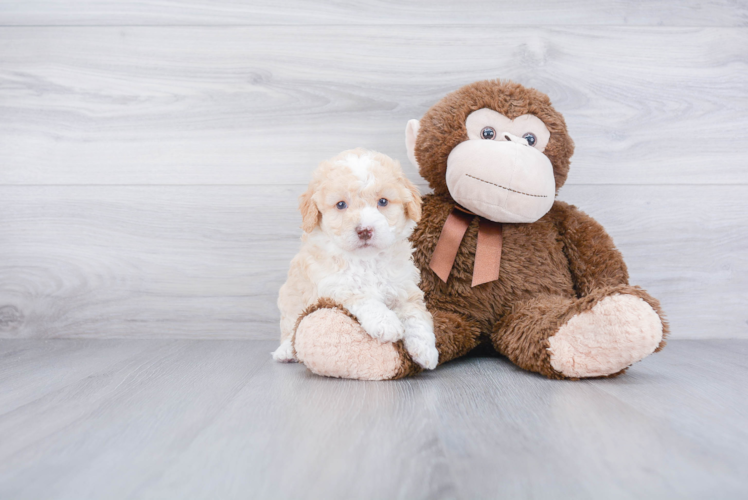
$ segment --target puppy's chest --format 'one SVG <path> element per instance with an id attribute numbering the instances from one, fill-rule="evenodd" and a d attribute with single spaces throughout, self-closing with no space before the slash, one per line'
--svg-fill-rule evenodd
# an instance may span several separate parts
<path id="1" fill-rule="evenodd" d="M 360 292 L 378 294 L 388 302 L 395 302 L 398 298 L 399 292 L 403 287 L 403 272 L 399 269 L 392 269 L 388 263 L 373 261 L 359 261 L 355 262 L 351 262 L 347 269 L 343 271 L 347 281 Z"/>

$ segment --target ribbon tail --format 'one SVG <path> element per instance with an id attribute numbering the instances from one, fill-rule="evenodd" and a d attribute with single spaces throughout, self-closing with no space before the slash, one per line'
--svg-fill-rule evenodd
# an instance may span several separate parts
<path id="1" fill-rule="evenodd" d="M 479 226 L 474 264 L 472 287 L 482 284 L 497 280 L 499 276 L 503 239 L 502 228 L 502 224 L 481 218 Z"/>
<path id="2" fill-rule="evenodd" d="M 430 262 L 429 266 L 437 275 L 440 279 L 446 283 L 448 279 L 461 243 L 465 233 L 473 217 L 467 214 L 453 210 L 450 214 L 445 222 L 440 236 Z"/>

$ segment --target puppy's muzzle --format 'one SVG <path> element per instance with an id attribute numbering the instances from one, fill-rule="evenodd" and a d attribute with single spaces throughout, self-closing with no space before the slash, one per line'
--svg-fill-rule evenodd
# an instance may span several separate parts
<path id="1" fill-rule="evenodd" d="M 360 240 L 365 241 L 367 241 L 371 239 L 373 234 L 373 228 L 369 227 L 364 227 L 360 226 L 356 228 L 356 232 Z"/>

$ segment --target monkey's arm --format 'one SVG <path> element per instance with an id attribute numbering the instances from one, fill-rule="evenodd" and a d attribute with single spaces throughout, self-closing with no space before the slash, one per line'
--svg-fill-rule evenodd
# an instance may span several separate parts
<path id="1" fill-rule="evenodd" d="M 620 252 L 616 248 L 612 239 L 598 222 L 572 205 L 557 201 L 553 208 L 554 214 L 577 293 L 579 297 L 584 297 L 594 290 L 600 288 L 628 284 L 628 274 L 626 265 Z"/>
<path id="2" fill-rule="evenodd" d="M 603 294 L 610 295 L 631 295 L 645 301 L 660 318 L 662 329 L 661 339 L 655 351 L 661 350 L 664 346 L 669 330 L 668 324 L 661 309 L 659 301 L 637 286 L 628 286 L 628 272 L 621 253 L 616 249 L 611 238 L 599 223 L 583 212 L 573 206 L 557 201 L 553 208 L 554 214 L 574 282 L 577 295 L 581 298 Z M 630 322 L 631 318 L 625 320 Z"/>

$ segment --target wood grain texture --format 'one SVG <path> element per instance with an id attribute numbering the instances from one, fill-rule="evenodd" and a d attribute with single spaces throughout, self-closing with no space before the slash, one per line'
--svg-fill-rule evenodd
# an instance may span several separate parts
<path id="1" fill-rule="evenodd" d="M 546 91 L 566 117 L 577 148 L 569 184 L 711 184 L 748 182 L 745 160 L 748 150 L 748 92 L 748 30 L 741 28 L 516 27 L 446 26 L 276 26 L 272 27 L 205 27 L 7 28 L 0 30 L 0 159 L 0 184 L 299 184 L 320 161 L 350 147 L 365 146 L 404 160 L 404 125 L 409 118 L 418 117 L 446 93 L 474 80 L 503 77 Z"/>
<path id="2" fill-rule="evenodd" d="M 580 382 L 550 381 L 518 369 L 502 357 L 467 357 L 413 378 L 388 382 L 359 382 L 316 377 L 300 366 L 269 362 L 270 341 L 230 341 L 0 340 L 0 383 L 14 389 L 0 396 L 0 497 L 5 498 L 112 498 L 330 498 L 543 498 L 554 499 L 705 498 L 738 499 L 748 495 L 748 439 L 746 398 L 748 341 L 674 341 L 663 351 L 636 365 L 623 377 Z"/>
<path id="3" fill-rule="evenodd" d="M 0 374 L 4 386 L 9 383 L 16 388 L 12 396 L 5 396 L 0 411 L 0 496 L 4 498 L 67 498 L 125 497 L 132 486 L 130 480 L 136 476 L 142 484 L 157 478 L 164 471 L 156 464 L 174 461 L 212 421 L 262 366 L 269 361 L 269 352 L 250 343 L 230 342 L 152 341 L 137 343 L 107 341 L 99 343 L 57 345 L 43 344 L 38 353 L 9 342 L 2 345 L 3 365 Z M 28 465 L 44 463 L 51 468 L 39 478 Z M 127 474 L 116 472 L 124 457 L 130 464 Z M 80 359 L 100 359 L 98 363 L 79 364 Z M 100 495 L 101 488 L 106 488 L 109 494 Z M 76 474 L 86 468 L 85 476 Z"/>
<path id="4" fill-rule="evenodd" d="M 395 1 L 313 1 L 303 0 L 238 2 L 229 0 L 196 0 L 132 2 L 97 0 L 69 0 L 63 3 L 52 0 L 3 0 L 0 4 L 0 25 L 20 26 L 25 25 L 188 25 L 347 24 L 407 24 L 538 25 L 561 25 L 748 26 L 748 6 L 742 1 L 718 0 L 703 1 L 693 0 L 675 2 L 664 0 L 642 2 L 634 0 L 539 0 L 530 2 L 475 0 L 439 0 L 399 2 Z"/>
<path id="5" fill-rule="evenodd" d="M 158 186 L 144 187 L 6 186 L 0 189 L 0 337 L 204 338 L 241 338 L 274 339 L 278 336 L 278 314 L 275 301 L 293 255 L 298 251 L 300 233 L 296 199 L 305 186 Z M 744 186 L 569 186 L 563 188 L 559 198 L 575 204 L 599 220 L 614 238 L 628 263 L 633 283 L 644 287 L 661 300 L 671 321 L 673 338 L 748 337 L 748 257 L 745 250 L 748 246 L 748 187 Z"/>

